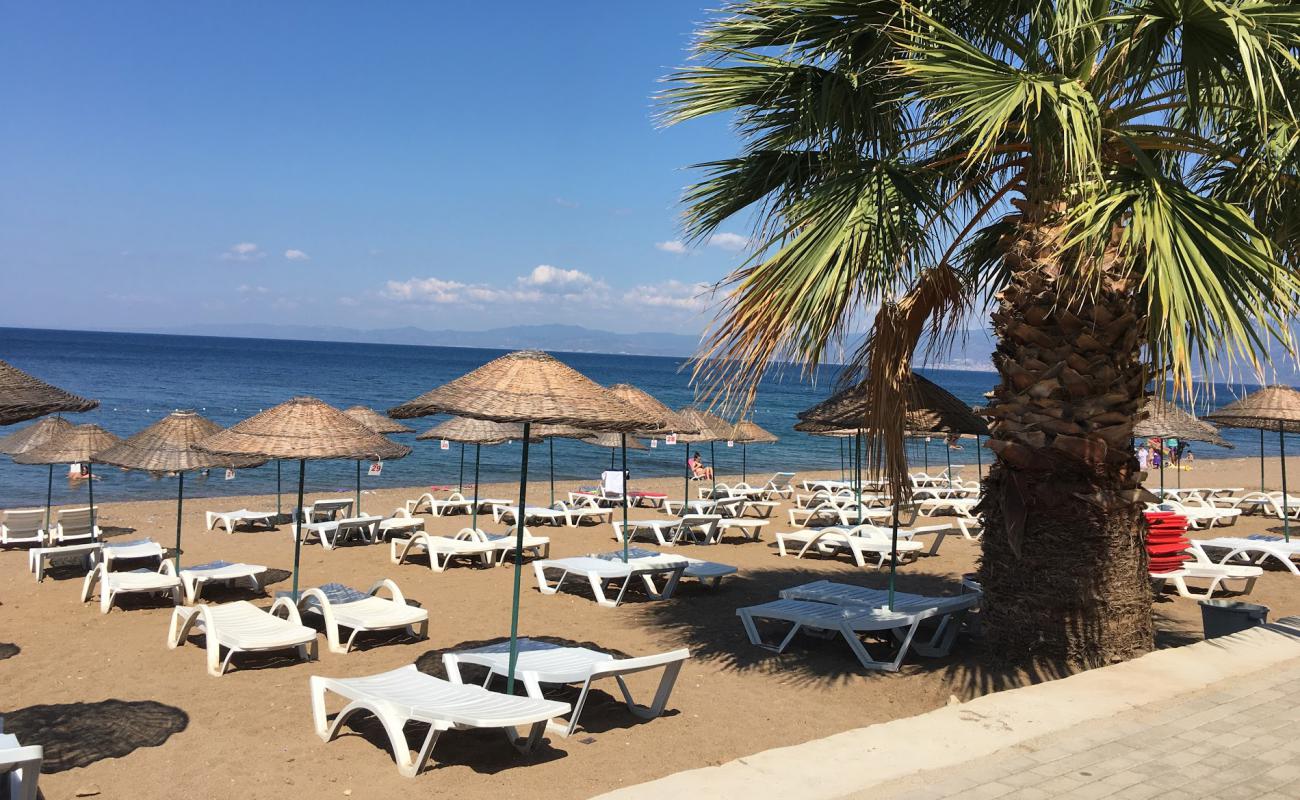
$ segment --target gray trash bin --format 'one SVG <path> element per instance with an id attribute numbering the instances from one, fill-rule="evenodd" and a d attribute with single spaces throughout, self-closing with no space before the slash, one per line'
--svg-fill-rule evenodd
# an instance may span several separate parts
<path id="1" fill-rule="evenodd" d="M 1269 610 L 1267 606 L 1245 602 L 1222 600 L 1199 600 L 1202 614 L 1204 638 L 1210 639 L 1233 634 L 1266 623 Z"/>

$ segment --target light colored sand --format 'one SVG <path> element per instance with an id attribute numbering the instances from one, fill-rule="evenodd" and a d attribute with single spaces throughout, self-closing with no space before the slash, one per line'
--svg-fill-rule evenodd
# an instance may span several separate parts
<path id="1" fill-rule="evenodd" d="M 413 662 L 441 665 L 438 653 L 465 643 L 502 637 L 509 629 L 510 570 L 458 569 L 436 575 L 419 566 L 390 567 L 385 547 L 355 547 L 329 552 L 310 546 L 302 554 L 305 584 L 335 580 L 363 587 L 387 575 L 433 613 L 429 642 L 380 642 L 344 657 L 325 652 L 318 663 L 250 663 L 217 680 L 206 675 L 198 647 L 169 651 L 163 645 L 169 611 L 154 605 L 101 616 L 95 606 L 79 604 L 80 577 L 32 581 L 22 552 L 0 552 L 0 568 L 7 577 L 0 604 L 0 640 L 20 646 L 20 653 L 0 662 L 7 730 L 33 731 L 55 770 L 41 778 L 47 797 L 60 798 L 93 784 L 106 797 L 157 797 L 182 794 L 290 798 L 406 796 L 434 790 L 469 799 L 540 793 L 556 799 L 586 797 L 618 787 L 941 707 L 953 694 L 963 699 L 1029 680 L 972 669 L 967 651 L 940 661 L 913 660 L 897 675 L 863 675 L 842 645 L 804 641 L 782 657 L 749 646 L 734 615 L 735 608 L 771 599 L 782 587 L 823 577 L 883 587 L 885 575 L 852 567 L 847 561 L 779 559 L 771 545 L 775 522 L 761 544 L 726 544 L 694 555 L 738 565 L 742 574 L 714 594 L 687 585 L 672 602 L 603 609 L 582 595 L 540 596 L 526 573 L 520 633 L 564 637 L 636 654 L 687 646 L 696 654 L 684 671 L 665 718 L 638 724 L 611 701 L 591 704 L 583 717 L 591 733 L 566 740 L 553 739 L 532 761 L 519 758 L 497 734 L 447 733 L 435 752 L 436 769 L 412 782 L 401 778 L 373 732 L 323 744 L 311 732 L 307 676 L 361 676 Z M 243 560 L 287 571 L 293 560 L 288 532 L 227 534 L 202 531 L 202 510 L 212 508 L 273 508 L 274 498 L 231 498 L 189 502 L 184 520 L 186 561 Z M 902 568 L 899 589 L 915 592 L 955 591 L 956 578 L 973 567 L 978 545 L 950 537 L 939 556 Z M 120 537 L 149 536 L 168 544 L 172 536 L 175 502 L 153 501 L 105 506 L 101 521 Z M 546 529 L 558 557 L 614 548 L 609 525 L 580 529 Z M 1163 644 L 1193 639 L 1200 622 L 1195 604 L 1179 600 L 1156 605 Z M 1275 615 L 1300 613 L 1300 591 L 1291 575 L 1269 572 L 1252 597 L 1273 607 Z M 1189 478 L 1249 486 L 1250 462 L 1229 471 L 1203 460 Z M 396 490 L 364 495 L 366 508 L 388 511 L 415 491 Z M 466 520 L 454 516 L 429 523 L 434 531 L 456 531 Z M 680 492 L 678 481 L 653 481 L 638 486 Z M 1245 520 L 1237 530 L 1256 533 L 1269 523 Z M 532 486 L 530 502 L 546 501 L 545 483 Z M 483 493 L 510 496 L 511 486 L 487 486 Z M 218 601 L 247 595 L 215 594 Z"/>

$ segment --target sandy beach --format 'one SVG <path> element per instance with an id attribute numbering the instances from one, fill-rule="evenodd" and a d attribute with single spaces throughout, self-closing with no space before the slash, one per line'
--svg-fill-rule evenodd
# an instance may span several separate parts
<path id="1" fill-rule="evenodd" d="M 616 787 L 939 707 L 951 701 L 1055 676 L 1049 672 L 1010 675 L 982 670 L 965 640 L 948 659 L 909 659 L 899 674 L 864 673 L 841 642 L 803 638 L 780 657 L 748 644 L 734 609 L 772 599 L 781 588 L 822 577 L 883 588 L 887 573 L 857 568 L 848 560 L 778 558 L 772 533 L 788 529 L 783 506 L 765 530 L 763 542 L 684 548 L 686 555 L 737 565 L 741 572 L 713 592 L 685 583 L 672 600 L 602 608 L 584 594 L 539 595 L 530 569 L 524 575 L 520 634 L 563 638 L 637 656 L 686 646 L 692 652 L 663 718 L 643 723 L 626 712 L 612 683 L 596 693 L 583 716 L 584 730 L 567 740 L 552 736 L 531 758 L 518 755 L 497 732 L 444 733 L 434 752 L 433 767 L 415 780 L 400 777 L 375 726 L 366 724 L 325 745 L 312 732 L 307 676 L 361 676 L 412 663 L 441 675 L 441 653 L 508 634 L 512 570 L 456 567 L 437 575 L 422 565 L 390 565 L 387 546 L 305 547 L 301 561 L 304 587 L 334 580 L 364 589 L 381 577 L 394 578 L 409 598 L 432 611 L 428 641 L 372 635 L 348 656 L 323 651 L 317 663 L 247 657 L 220 679 L 206 675 L 202 649 L 192 644 L 172 651 L 163 644 L 171 607 L 162 602 L 129 600 L 104 617 L 96 604 L 80 604 L 81 572 L 62 569 L 38 585 L 20 549 L 0 553 L 0 567 L 8 577 L 0 603 L 0 669 L 5 730 L 46 749 L 41 788 L 50 799 L 97 791 L 101 797 L 228 796 L 255 798 L 402 797 L 444 792 L 468 800 L 539 794 L 555 798 L 582 798 Z M 204 510 L 274 508 L 274 496 L 188 501 L 184 518 L 184 560 L 191 563 L 218 559 L 264 564 L 276 571 L 266 595 L 214 590 L 211 600 L 249 599 L 266 608 L 273 592 L 287 589 L 293 551 L 287 524 L 275 532 L 206 532 Z M 959 576 L 974 569 L 979 543 L 947 537 L 939 554 L 900 568 L 900 590 L 935 594 L 957 593 Z M 104 505 L 99 519 L 111 538 L 173 541 L 174 499 Z M 1160 647 L 1200 640 L 1200 612 L 1194 601 L 1168 596 L 1155 604 Z M 1202 460 L 1181 475 L 1183 485 L 1258 487 L 1257 460 Z M 533 529 L 553 540 L 552 556 L 577 555 L 616 547 L 609 524 L 588 527 Z M 1288 572 L 1270 567 L 1248 599 L 1270 606 L 1273 617 L 1300 613 L 1300 582 Z M 423 488 L 365 493 L 364 509 L 387 514 Z M 1278 521 L 1247 516 L 1227 531 L 1235 536 L 1263 532 Z M 428 531 L 455 532 L 469 523 L 466 517 L 425 518 Z M 633 486 L 680 495 L 681 481 L 658 479 Z M 509 497 L 518 490 L 510 485 L 487 485 L 483 495 Z M 633 691 L 651 692 L 658 676 L 635 676 Z M 546 502 L 548 486 L 540 481 L 531 486 L 530 501 Z M 1276 459 L 1266 469 L 1270 488 L 1279 482 Z M 663 514 L 637 508 L 634 518 Z M 579 482 L 557 485 L 560 497 Z M 488 518 L 481 528 L 503 530 Z"/>

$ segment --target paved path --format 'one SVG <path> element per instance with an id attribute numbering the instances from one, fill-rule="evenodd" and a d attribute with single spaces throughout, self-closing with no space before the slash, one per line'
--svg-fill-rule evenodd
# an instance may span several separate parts
<path id="1" fill-rule="evenodd" d="M 1300 697 L 1300 659 L 1266 670 L 1108 718 L 1081 723 L 1062 732 L 1026 741 L 990 756 L 941 770 L 928 771 L 851 795 L 872 800 L 935 800 L 960 796 L 968 800 L 1058 798 L 1136 800 L 1165 796 L 1258 800 L 1300 797 Z"/>
<path id="2" fill-rule="evenodd" d="M 984 798 L 1300 798 L 1300 624 L 1300 618 L 1287 618 L 1231 636 L 1155 652 L 1131 661 L 1053 681 L 987 695 L 917 716 L 874 725 L 795 745 L 761 752 L 720 765 L 690 770 L 602 795 L 603 800 L 661 800 L 665 797 L 743 797 L 747 800 L 890 800 L 958 797 L 968 800 Z"/>

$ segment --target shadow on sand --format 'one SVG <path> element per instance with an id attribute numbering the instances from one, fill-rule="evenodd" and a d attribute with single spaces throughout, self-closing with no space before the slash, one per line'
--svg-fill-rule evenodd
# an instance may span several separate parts
<path id="1" fill-rule="evenodd" d="M 189 721 L 188 715 L 181 709 L 151 701 L 126 701 L 112 699 L 100 702 L 40 705 L 4 712 L 5 732 L 15 734 L 22 743 L 41 745 L 44 750 L 43 773 L 55 773 L 86 766 L 104 759 L 125 757 L 139 748 L 160 746 L 172 736 L 185 730 Z"/>

